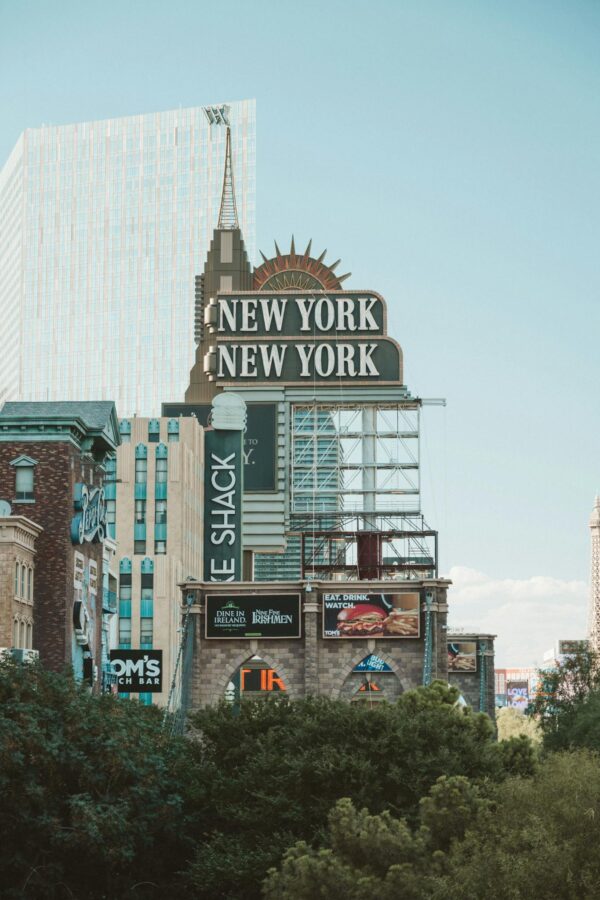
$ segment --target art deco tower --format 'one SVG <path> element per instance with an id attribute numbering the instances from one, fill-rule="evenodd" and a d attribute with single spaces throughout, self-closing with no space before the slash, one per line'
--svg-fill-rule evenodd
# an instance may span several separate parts
<path id="1" fill-rule="evenodd" d="M 591 564 L 590 587 L 589 616 L 588 630 L 591 649 L 600 652 L 600 496 L 596 496 L 594 507 L 589 522 L 591 533 Z"/>

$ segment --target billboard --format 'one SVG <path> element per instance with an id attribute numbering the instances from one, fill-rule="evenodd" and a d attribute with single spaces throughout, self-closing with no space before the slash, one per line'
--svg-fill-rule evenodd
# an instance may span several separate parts
<path id="1" fill-rule="evenodd" d="M 574 655 L 588 651 L 589 643 L 587 640 L 559 640 L 558 645 L 558 656 L 567 655 Z"/>
<path id="2" fill-rule="evenodd" d="M 447 647 L 448 653 L 448 672 L 477 672 L 477 643 L 473 641 L 469 641 L 459 642 L 453 641 L 448 643 Z"/>
<path id="3" fill-rule="evenodd" d="M 125 693 L 160 693 L 162 689 L 162 673 L 163 669 L 162 650 L 144 649 L 146 650 L 110 650 L 110 660 L 113 672 L 116 677 L 118 691 Z"/>
<path id="4" fill-rule="evenodd" d="M 323 638 L 418 638 L 420 634 L 420 592 L 398 592 L 391 593 L 321 592 L 323 615 Z"/>
<path id="5" fill-rule="evenodd" d="M 277 487 L 276 478 L 277 430 L 277 405 L 273 403 L 258 403 L 248 402 L 247 407 L 247 426 L 244 435 L 244 492 L 262 492 L 275 491 Z M 206 427 L 212 407 L 210 403 L 199 404 L 179 403 L 163 403 L 162 408 L 162 416 L 183 417 L 195 416 L 201 426 Z"/>
<path id="6" fill-rule="evenodd" d="M 207 639 L 271 638 L 300 638 L 300 593 L 287 593 L 285 594 L 206 594 L 205 635 Z"/>
<path id="7" fill-rule="evenodd" d="M 240 581 L 242 574 L 242 511 L 243 475 L 242 431 L 206 430 L 205 435 L 204 535 L 204 580 L 214 582 Z"/>
<path id="8" fill-rule="evenodd" d="M 529 700 L 528 681 L 507 681 L 507 706 L 524 711 L 528 707 Z"/>

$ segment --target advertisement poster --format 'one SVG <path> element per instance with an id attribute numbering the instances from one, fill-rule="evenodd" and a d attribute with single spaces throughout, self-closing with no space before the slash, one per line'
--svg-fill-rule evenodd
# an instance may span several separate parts
<path id="1" fill-rule="evenodd" d="M 507 706 L 513 708 L 518 709 L 524 712 L 527 707 L 529 702 L 528 685 L 528 681 L 509 681 L 507 684 Z"/>
<path id="2" fill-rule="evenodd" d="M 477 646 L 476 642 L 448 642 L 448 672 L 477 672 Z"/>
<path id="3" fill-rule="evenodd" d="M 206 638 L 220 639 L 259 638 L 300 638 L 300 594 L 244 595 L 207 594 L 205 632 Z"/>
<path id="4" fill-rule="evenodd" d="M 110 660 L 113 672 L 117 680 L 118 691 L 125 693 L 160 693 L 162 689 L 162 671 L 163 667 L 162 650 L 110 650 Z"/>
<path id="5" fill-rule="evenodd" d="M 353 672 L 392 672 L 392 670 L 386 662 L 375 654 L 370 654 L 357 664 L 354 668 Z"/>
<path id="6" fill-rule="evenodd" d="M 247 406 L 247 425 L 244 437 L 244 491 L 249 493 L 275 491 L 277 487 L 276 478 L 277 430 L 277 407 L 275 403 L 257 403 L 249 402 Z M 212 404 L 163 404 L 162 411 L 163 416 L 195 416 L 201 426 L 207 426 Z"/>
<path id="7" fill-rule="evenodd" d="M 243 466 L 242 431 L 207 430 L 204 437 L 205 447 L 204 530 L 204 580 L 214 582 L 229 582 L 242 580 L 242 513 L 243 491 Z"/>
<path id="8" fill-rule="evenodd" d="M 419 592 L 375 593 L 335 593 L 323 592 L 321 596 L 323 605 L 323 637 L 328 638 L 418 638 L 420 634 L 420 596 Z"/>

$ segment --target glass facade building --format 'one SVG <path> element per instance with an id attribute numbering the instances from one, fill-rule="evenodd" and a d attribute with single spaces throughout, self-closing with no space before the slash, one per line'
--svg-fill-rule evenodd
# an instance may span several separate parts
<path id="1" fill-rule="evenodd" d="M 232 156 L 239 220 L 250 259 L 255 254 L 255 101 L 247 100 L 214 107 L 201 107 L 24 131 L 0 175 L 0 315 L 3 325 L 3 352 L 0 358 L 0 400 L 114 400 L 120 416 L 159 414 L 162 401 L 183 399 L 194 357 L 194 278 L 202 269 L 219 214 L 226 143 L 226 121 L 231 125 Z"/>

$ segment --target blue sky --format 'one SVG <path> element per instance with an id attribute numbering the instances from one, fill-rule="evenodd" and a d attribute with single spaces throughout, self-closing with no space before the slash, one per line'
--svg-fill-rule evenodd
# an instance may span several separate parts
<path id="1" fill-rule="evenodd" d="M 258 244 L 266 253 L 295 234 L 298 245 L 312 237 L 314 250 L 326 247 L 354 275 L 347 285 L 378 289 L 388 301 L 390 332 L 404 347 L 406 384 L 421 397 L 447 397 L 447 409 L 425 409 L 423 449 L 424 510 L 432 526 L 439 528 L 442 572 L 476 572 L 495 586 L 497 599 L 522 584 L 518 609 L 526 610 L 529 584 L 539 601 L 541 579 L 547 579 L 557 616 L 550 626 L 541 613 L 518 644 L 519 615 L 507 611 L 497 626 L 489 594 L 480 594 L 486 627 L 504 629 L 499 647 L 509 663 L 539 661 L 551 638 L 579 636 L 584 627 L 589 558 L 588 517 L 600 484 L 600 244 L 600 4 L 591 0 L 490 2 L 397 0 L 209 3 L 201 2 L 0 0 L 0 160 L 4 161 L 23 128 L 257 97 Z M 477 597 L 464 622 L 458 600 L 454 624 L 477 625 Z"/>

